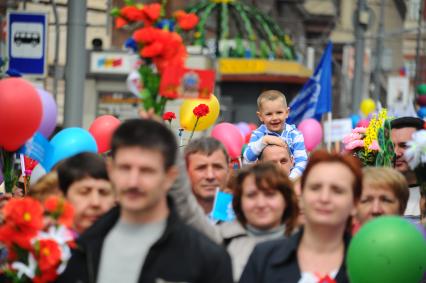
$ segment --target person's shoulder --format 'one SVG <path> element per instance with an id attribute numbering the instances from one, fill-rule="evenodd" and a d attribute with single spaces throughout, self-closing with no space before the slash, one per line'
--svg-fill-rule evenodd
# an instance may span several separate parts
<path id="1" fill-rule="evenodd" d="M 182 222 L 179 222 L 176 227 L 175 231 L 182 236 L 178 238 L 185 241 L 185 243 L 190 243 L 190 246 L 196 251 L 202 253 L 205 251 L 211 252 L 222 253 L 226 253 L 225 248 L 218 244 L 213 241 L 205 235 L 200 232 L 192 227 Z"/>
<path id="2" fill-rule="evenodd" d="M 253 253 L 258 260 L 263 261 L 280 262 L 285 260 L 297 249 L 298 241 L 300 236 L 295 234 L 291 236 L 259 243 L 257 244 Z"/>

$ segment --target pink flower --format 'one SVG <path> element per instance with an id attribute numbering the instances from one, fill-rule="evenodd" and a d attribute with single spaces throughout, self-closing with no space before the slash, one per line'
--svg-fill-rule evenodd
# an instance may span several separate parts
<path id="1" fill-rule="evenodd" d="M 354 150 L 356 148 L 360 148 L 364 147 L 364 140 L 355 140 L 351 142 L 347 144 L 346 143 L 345 149 L 351 151 L 349 150 Z"/>
<path id="2" fill-rule="evenodd" d="M 342 141 L 345 144 L 347 144 L 351 142 L 356 140 L 360 140 L 362 139 L 362 135 L 358 133 L 354 133 L 354 132 L 344 137 Z"/>
<path id="3" fill-rule="evenodd" d="M 372 143 L 368 148 L 371 150 L 379 151 L 380 149 L 379 145 L 377 141 L 378 140 L 373 140 Z"/>
<path id="4" fill-rule="evenodd" d="M 368 128 L 362 127 L 357 127 L 353 129 L 352 132 L 355 133 L 365 134 L 366 133 L 366 129 Z"/>

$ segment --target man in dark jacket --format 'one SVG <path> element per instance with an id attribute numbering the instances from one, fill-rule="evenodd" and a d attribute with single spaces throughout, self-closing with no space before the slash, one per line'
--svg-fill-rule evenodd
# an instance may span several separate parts
<path id="1" fill-rule="evenodd" d="M 111 152 L 112 158 L 108 164 L 110 178 L 116 190 L 120 206 L 114 208 L 87 230 L 78 240 L 78 247 L 74 252 L 66 270 L 60 278 L 58 282 L 88 282 L 92 283 L 125 282 L 163 283 L 170 282 L 197 282 L 201 283 L 232 282 L 231 260 L 225 250 L 180 221 L 173 208 L 172 202 L 167 199 L 167 194 L 178 173 L 175 164 L 177 145 L 173 134 L 163 125 L 155 121 L 138 119 L 125 122 L 113 134 Z"/>

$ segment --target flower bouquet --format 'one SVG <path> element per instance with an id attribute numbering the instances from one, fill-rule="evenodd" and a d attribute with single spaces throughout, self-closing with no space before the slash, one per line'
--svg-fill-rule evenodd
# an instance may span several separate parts
<path id="1" fill-rule="evenodd" d="M 392 166 L 395 156 L 393 144 L 390 138 L 390 133 L 391 129 L 390 125 L 390 121 L 387 117 L 387 113 L 386 109 L 382 109 L 378 115 L 379 116 L 373 116 L 367 128 L 363 127 L 358 127 L 353 129 L 352 133 L 347 136 L 343 139 L 343 143 L 345 146 L 345 150 L 353 153 L 361 161 L 364 166 Z"/>
<path id="2" fill-rule="evenodd" d="M 136 75 L 139 79 L 137 91 L 142 101 L 145 110 L 154 109 L 155 113 L 161 116 L 163 114 L 167 100 L 177 98 L 178 94 L 174 90 L 159 92 L 161 78 L 166 68 L 175 68 L 180 69 L 184 68 L 187 52 L 181 34 L 189 31 L 197 25 L 198 21 L 198 17 L 194 14 L 181 11 L 175 12 L 172 18 L 166 18 L 165 11 L 166 0 L 161 3 L 143 4 L 136 4 L 132 1 L 127 0 L 125 6 L 120 9 L 115 7 L 110 13 L 115 17 L 115 24 L 116 28 L 130 27 L 136 29 L 133 33 L 132 37 L 127 40 L 125 44 L 126 46 L 139 54 L 141 61 Z"/>
<path id="3" fill-rule="evenodd" d="M 19 199 L 17 198 L 9 201 L 5 206 L 3 210 L 4 216 L 4 222 L 0 227 L 0 243 L 7 249 L 7 260 L 0 265 L 1 276 L 5 276 L 9 282 L 37 282 L 41 283 L 54 281 L 61 272 L 65 269 L 67 262 L 71 256 L 70 248 L 74 246 L 74 234 L 70 228 L 73 221 L 73 207 L 63 199 L 56 197 L 51 197 L 46 200 L 43 205 L 39 202 L 29 197 Z"/>

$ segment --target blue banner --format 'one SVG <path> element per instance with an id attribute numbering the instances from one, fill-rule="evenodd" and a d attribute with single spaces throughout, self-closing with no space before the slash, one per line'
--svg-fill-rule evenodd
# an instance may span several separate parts
<path id="1" fill-rule="evenodd" d="M 37 161 L 43 165 L 53 151 L 53 147 L 49 142 L 43 135 L 38 132 L 36 132 L 31 139 L 28 140 L 18 151 L 18 153 L 23 154 L 31 158 L 32 159 Z"/>
<path id="2" fill-rule="evenodd" d="M 298 125 L 302 121 L 309 118 L 313 118 L 320 120 L 324 113 L 331 112 L 332 108 L 332 49 L 333 47 L 331 42 L 329 42 L 326 47 L 322 57 L 313 75 L 303 87 L 299 94 L 292 100 L 289 106 L 290 110 L 289 116 L 287 120 L 289 124 L 294 124 Z"/>

